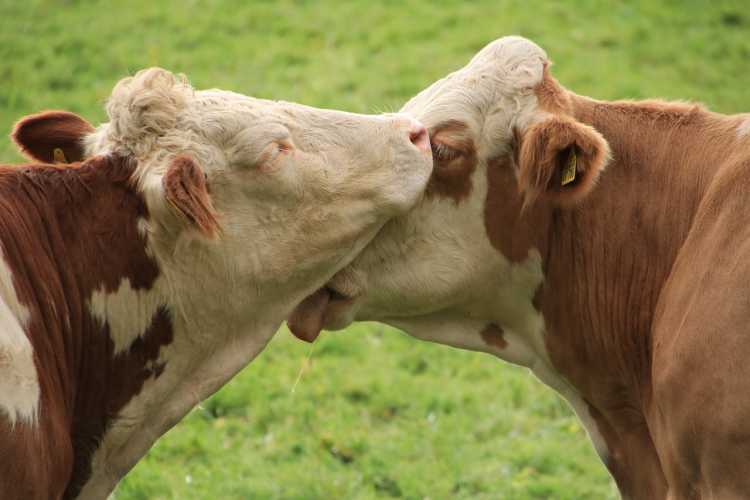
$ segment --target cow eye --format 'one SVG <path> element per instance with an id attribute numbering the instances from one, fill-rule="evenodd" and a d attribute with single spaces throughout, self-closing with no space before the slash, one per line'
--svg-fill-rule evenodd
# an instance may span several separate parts
<path id="1" fill-rule="evenodd" d="M 432 153 L 434 162 L 439 163 L 446 163 L 451 161 L 459 157 L 463 154 L 460 150 L 449 146 L 443 143 L 432 142 Z"/>
<path id="2" fill-rule="evenodd" d="M 266 146 L 259 157 L 258 164 L 262 166 L 265 165 L 271 165 L 283 155 L 290 152 L 292 148 L 292 144 L 285 140 L 281 140 L 279 141 L 273 141 Z"/>

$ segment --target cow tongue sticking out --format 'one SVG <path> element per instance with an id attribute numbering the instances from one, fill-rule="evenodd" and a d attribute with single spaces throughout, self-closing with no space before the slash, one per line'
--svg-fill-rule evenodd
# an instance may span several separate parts
<path id="1" fill-rule="evenodd" d="M 293 334 L 300 339 L 307 342 L 314 342 L 322 329 L 324 324 L 327 307 L 331 299 L 331 292 L 326 288 L 321 288 L 314 293 L 303 300 L 293 311 L 287 321 L 287 325 Z"/>
<path id="2" fill-rule="evenodd" d="M 287 320 L 287 324 L 292 333 L 298 338 L 307 342 L 315 341 L 322 329 L 327 328 L 340 329 L 352 322 L 351 310 L 362 290 L 362 285 L 354 275 L 346 267 L 338 273 L 324 286 L 304 299 L 292 312 Z"/>

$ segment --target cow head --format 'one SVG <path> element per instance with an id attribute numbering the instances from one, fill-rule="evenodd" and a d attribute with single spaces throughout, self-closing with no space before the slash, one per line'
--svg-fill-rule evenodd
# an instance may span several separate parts
<path id="1" fill-rule="evenodd" d="M 544 233 L 556 210 L 572 210 L 587 197 L 608 159 L 608 144 L 597 131 L 578 121 L 568 111 L 570 96 L 550 75 L 546 53 L 534 43 L 519 37 L 504 37 L 486 46 L 463 68 L 438 81 L 408 102 L 402 110 L 423 122 L 429 128 L 435 168 L 424 199 L 411 213 L 390 221 L 362 254 L 327 285 L 340 300 L 327 312 L 325 328 L 341 328 L 353 320 L 379 320 L 394 324 L 417 336 L 469 348 L 482 349 L 486 346 L 479 334 L 491 323 L 514 331 L 527 331 L 538 319 L 532 301 L 542 278 L 541 256 L 544 251 Z M 467 318 L 477 318 L 468 337 L 461 334 Z M 525 362 L 519 352 L 514 361 Z M 453 320 L 460 317 L 461 328 Z"/>
<path id="2" fill-rule="evenodd" d="M 119 81 L 107 103 L 108 122 L 95 129 L 79 116 L 64 112 L 48 112 L 23 119 L 12 135 L 25 153 L 41 161 L 76 161 L 85 156 L 114 154 L 134 159 L 138 164 L 133 181 L 146 200 L 150 217 L 139 226 L 149 237 L 149 244 L 171 286 L 179 288 L 180 300 L 185 304 L 198 304 L 218 316 L 245 315 L 250 324 L 257 324 L 260 307 L 264 316 L 285 317 L 295 304 L 352 259 L 390 218 L 407 212 L 422 195 L 431 170 L 431 154 L 426 130 L 417 121 L 404 115 L 365 116 L 255 98 L 220 90 L 194 90 L 184 78 L 154 67 Z"/>

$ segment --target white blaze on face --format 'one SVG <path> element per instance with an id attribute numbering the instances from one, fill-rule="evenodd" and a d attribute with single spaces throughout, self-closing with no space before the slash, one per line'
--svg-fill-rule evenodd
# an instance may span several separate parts
<path id="1" fill-rule="evenodd" d="M 548 60 L 545 52 L 531 41 L 518 37 L 505 37 L 487 45 L 464 67 L 440 80 L 409 101 L 402 110 L 416 117 L 433 131 L 446 123 L 461 124 L 462 135 L 458 139 L 439 132 L 433 137 L 433 145 L 471 142 L 478 162 L 471 174 L 471 192 L 461 201 L 436 197 L 426 200 L 407 215 L 390 222 L 347 270 L 330 284 L 337 289 L 346 277 L 355 276 L 359 294 L 346 318 L 382 321 L 394 325 L 419 338 L 462 348 L 488 352 L 506 361 L 528 367 L 538 378 L 561 394 L 570 403 L 588 431 L 599 455 L 606 457 L 607 449 L 585 402 L 575 389 L 553 367 L 545 342 L 547 331 L 544 318 L 533 304 L 534 295 L 545 279 L 539 250 L 531 249 L 523 261 L 513 262 L 490 242 L 485 219 L 488 202 L 488 168 L 507 168 L 490 162 L 513 151 L 514 130 L 521 131 L 548 115 L 539 107 L 534 88 L 542 82 Z M 495 338 L 483 338 L 482 333 L 490 325 L 496 325 Z"/>
<path id="2" fill-rule="evenodd" d="M 543 50 L 531 42 L 519 37 L 506 37 L 489 44 L 464 67 L 427 88 L 407 103 L 402 110 L 420 120 L 432 131 L 447 123 L 461 124 L 459 139 L 449 133 L 439 134 L 446 145 L 452 142 L 471 143 L 477 161 L 475 170 L 466 169 L 470 174 L 470 192 L 460 201 L 438 196 L 426 200 L 405 216 L 392 220 L 356 259 L 349 274 L 361 276 L 362 290 L 352 307 L 358 320 L 380 320 L 413 316 L 470 304 L 484 303 L 488 307 L 498 305 L 491 314 L 501 313 L 503 326 L 517 331 L 528 330 L 528 326 L 515 324 L 529 316 L 525 308 L 520 313 L 516 307 L 522 299 L 530 302 L 542 272 L 533 257 L 519 265 L 511 263 L 491 245 L 486 233 L 485 218 L 488 185 L 487 172 L 489 160 L 507 155 L 511 148 L 514 127 L 523 129 L 539 112 L 533 88 L 542 80 L 547 57 Z"/>
<path id="3" fill-rule="evenodd" d="M 19 421 L 33 423 L 36 419 L 39 402 L 40 391 L 32 347 L 24 330 L 29 321 L 29 312 L 19 301 L 13 285 L 12 274 L 0 250 L 0 414 L 4 414 L 12 423 Z"/>

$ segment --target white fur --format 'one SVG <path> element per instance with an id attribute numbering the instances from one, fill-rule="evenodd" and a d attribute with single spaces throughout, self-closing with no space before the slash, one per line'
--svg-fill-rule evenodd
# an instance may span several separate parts
<path id="1" fill-rule="evenodd" d="M 750 135 L 750 117 L 743 120 L 738 126 L 736 130 L 737 136 L 740 138 L 744 138 Z"/>
<path id="2" fill-rule="evenodd" d="M 572 386 L 569 385 L 570 389 L 566 392 L 561 390 L 558 391 L 569 404 L 570 404 L 587 433 L 595 450 L 602 461 L 606 464 L 610 457 L 610 452 L 603 436 L 599 430 L 598 425 L 591 414 L 590 408 L 582 398 L 578 392 L 573 390 Z"/>
<path id="3" fill-rule="evenodd" d="M 207 396 L 217 390 L 232 376 L 238 372 L 263 349 L 278 328 L 278 323 L 249 323 L 247 331 L 225 338 L 220 342 L 215 339 L 212 345 L 200 345 L 193 342 L 189 326 L 175 314 L 175 342 L 161 349 L 158 362 L 165 364 L 165 370 L 159 378 L 147 380 L 141 392 L 124 407 L 104 436 L 92 459 L 92 475 L 77 498 L 85 500 L 97 500 L 106 496 L 152 444 L 175 424 L 191 409 Z M 236 318 L 226 318 L 221 326 L 230 330 L 236 323 Z M 269 305 L 270 315 L 280 313 Z"/>
<path id="4" fill-rule="evenodd" d="M 108 322 L 117 353 L 125 351 L 145 331 L 158 307 L 166 307 L 172 317 L 174 341 L 160 350 L 158 362 L 166 367 L 158 378 L 148 378 L 139 394 L 127 403 L 112 422 L 92 460 L 92 474 L 78 498 L 97 499 L 105 497 L 121 478 L 165 431 L 251 361 L 266 344 L 295 305 L 352 260 L 392 216 L 405 213 L 419 200 L 431 172 L 430 157 L 411 143 L 408 136 L 414 121 L 403 116 L 369 117 L 253 98 L 218 90 L 196 91 L 183 78 L 153 67 L 117 84 L 106 107 L 110 120 L 85 139 L 87 154 L 118 153 L 138 160 L 135 180 L 147 203 L 150 218 L 137 221 L 139 232 L 148 238 L 147 254 L 157 261 L 162 274 L 150 291 L 135 291 L 126 279 L 115 293 L 95 292 L 88 303 L 96 318 Z M 189 155 L 207 175 L 210 195 L 221 225 L 219 238 L 208 240 L 179 217 L 165 200 L 162 179 L 176 155 Z"/>
<path id="5" fill-rule="evenodd" d="M 598 453 L 606 459 L 607 449 L 585 402 L 571 384 L 554 369 L 545 345 L 546 324 L 532 303 L 534 295 L 543 282 L 542 257 L 534 248 L 522 262 L 512 262 L 491 245 L 485 226 L 488 160 L 509 152 L 514 128 L 521 130 L 549 115 L 539 108 L 534 87 L 542 82 L 547 57 L 544 51 L 532 42 L 519 37 L 506 37 L 492 42 L 478 53 L 466 66 L 430 86 L 408 102 L 402 110 L 418 118 L 429 128 L 448 121 L 459 121 L 466 124 L 477 148 L 478 164 L 472 178 L 471 196 L 457 204 L 451 199 L 427 200 L 406 216 L 391 221 L 360 256 L 331 283 L 341 290 L 344 283 L 361 295 L 352 308 L 335 326 L 343 327 L 352 319 L 385 321 L 419 338 L 468 349 L 487 352 L 509 362 L 527 367 L 543 382 L 558 392 L 570 403 L 588 432 Z M 488 344 L 480 333 L 491 322 L 503 328 L 504 347 Z"/>
<path id="6" fill-rule="evenodd" d="M 588 406 L 574 387 L 552 367 L 545 348 L 539 349 L 544 337 L 543 330 L 527 336 L 503 327 L 503 338 L 506 344 L 503 348 L 488 344 L 483 340 L 479 332 L 487 325 L 486 320 L 472 319 L 462 314 L 434 314 L 422 318 L 396 319 L 387 322 L 418 338 L 459 348 L 490 353 L 505 361 L 529 368 L 536 377 L 563 397 L 571 407 L 587 432 L 598 455 L 604 460 L 608 458 L 609 452 L 606 442 L 601 434 L 595 421 L 592 417 Z M 539 318 L 529 319 L 535 323 Z"/>
<path id="7" fill-rule="evenodd" d="M 109 293 L 102 289 L 94 291 L 89 302 L 89 309 L 92 315 L 102 323 L 108 325 L 110 336 L 113 342 L 115 355 L 127 350 L 136 339 L 144 334 L 152 322 L 154 316 L 163 304 L 164 300 L 157 291 L 160 287 L 150 290 L 139 290 L 133 289 L 128 278 L 124 278 L 116 292 Z"/>
<path id="8" fill-rule="evenodd" d="M 589 407 L 574 386 L 555 370 L 547 359 L 538 359 L 531 371 L 544 383 L 556 391 L 567 401 L 576 414 L 579 420 L 587 432 L 598 455 L 604 462 L 609 457 L 609 451 L 606 442 L 601 434 L 595 421 L 591 415 Z"/>
<path id="9" fill-rule="evenodd" d="M 33 349 L 24 331 L 29 319 L 29 311 L 18 299 L 13 283 L 13 277 L 10 269 L 4 259 L 2 250 L 0 248 L 0 411 L 13 425 L 18 421 L 33 424 L 36 420 L 39 403 L 40 389 L 33 354 Z"/>
<path id="10" fill-rule="evenodd" d="M 419 118 L 428 128 L 448 120 L 459 120 L 469 125 L 477 138 L 479 153 L 487 157 L 493 157 L 504 152 L 512 137 L 512 129 L 517 126 L 522 130 L 546 115 L 537 108 L 537 101 L 533 90 L 542 80 L 547 56 L 543 49 L 527 39 L 514 36 L 499 39 L 489 44 L 474 56 L 466 66 L 440 80 L 421 92 L 405 104 L 401 111 Z"/>

